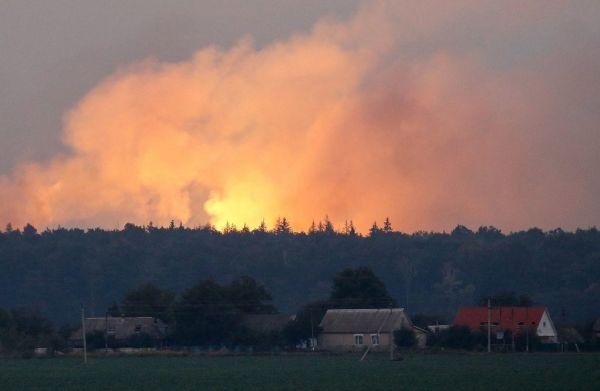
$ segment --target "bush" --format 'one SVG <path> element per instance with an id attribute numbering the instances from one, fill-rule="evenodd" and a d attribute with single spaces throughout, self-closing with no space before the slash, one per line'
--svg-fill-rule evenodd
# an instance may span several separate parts
<path id="1" fill-rule="evenodd" d="M 542 344 L 540 338 L 533 332 L 528 336 L 524 333 L 519 334 L 515 335 L 515 349 L 518 351 L 527 351 L 527 344 L 529 344 L 529 351 L 534 351 L 539 350 Z"/>
<path id="2" fill-rule="evenodd" d="M 320 329 L 318 325 L 328 309 L 334 308 L 333 302 L 323 301 L 316 301 L 304 305 L 297 313 L 295 319 L 289 322 L 285 327 L 283 331 L 283 335 L 287 345 L 294 346 L 301 344 L 319 333 Z"/>
<path id="3" fill-rule="evenodd" d="M 453 326 L 448 329 L 444 330 L 437 334 L 430 335 L 428 338 L 428 345 L 453 349 L 466 349 L 470 350 L 483 346 L 487 343 L 485 335 L 480 332 L 472 332 L 467 326 Z"/>
<path id="4" fill-rule="evenodd" d="M 473 347 L 472 341 L 472 337 L 471 332 L 469 328 L 464 326 L 453 326 L 448 329 L 445 334 L 445 338 L 443 340 L 446 347 L 457 349 L 469 349 Z"/>
<path id="5" fill-rule="evenodd" d="M 250 348 L 254 351 L 264 352 L 276 350 L 283 348 L 287 345 L 287 341 L 283 333 L 278 331 L 262 332 L 253 331 L 245 327 L 240 327 L 232 342 L 232 347 L 246 349 Z"/>
<path id="6" fill-rule="evenodd" d="M 33 356 L 34 349 L 37 347 L 45 347 L 54 350 L 56 346 L 60 346 L 65 343 L 54 330 L 51 323 L 37 311 L 29 309 L 19 309 L 5 310 L 0 308 L 0 354 L 11 356 L 22 357 L 28 358 Z"/>
<path id="7" fill-rule="evenodd" d="M 127 343 L 127 347 L 142 348 L 156 347 L 156 342 L 154 338 L 148 334 L 144 333 L 138 333 L 128 338 Z"/>
<path id="8" fill-rule="evenodd" d="M 396 346 L 401 347 L 410 348 L 416 346 L 416 338 L 412 329 L 402 328 L 394 331 L 394 342 Z"/>
<path id="9" fill-rule="evenodd" d="M 87 349 L 91 351 L 104 348 L 106 344 L 105 333 L 101 331 L 94 331 L 92 332 L 86 333 L 86 345 Z"/>
<path id="10" fill-rule="evenodd" d="M 592 338 L 586 343 L 585 347 L 587 351 L 600 351 L 600 338 L 595 337 L 593 338 Z"/>

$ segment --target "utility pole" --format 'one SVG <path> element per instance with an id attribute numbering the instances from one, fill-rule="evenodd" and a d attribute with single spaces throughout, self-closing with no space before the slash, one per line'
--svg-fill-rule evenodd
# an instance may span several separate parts
<path id="1" fill-rule="evenodd" d="M 87 347 L 86 338 L 85 317 L 85 310 L 83 304 L 81 306 L 81 315 L 82 329 L 83 349 L 84 364 L 87 364 Z"/>
<path id="2" fill-rule="evenodd" d="M 391 318 L 393 306 L 393 303 L 390 303 L 390 311 L 387 318 L 383 320 L 377 330 L 378 345 L 381 343 L 380 336 L 384 326 Z M 394 352 L 393 329 L 392 324 L 390 324 L 389 339 L 391 360 L 395 359 L 393 354 Z M 367 348 L 359 361 L 363 362 L 370 350 L 373 345 L 371 343 Z M 383 311 L 383 307 L 381 310 Z"/>
<path id="3" fill-rule="evenodd" d="M 313 315 L 313 309 L 311 305 L 310 310 L 310 316 L 311 332 L 310 349 L 314 351 L 315 349 L 314 338 L 314 334 Z"/>
<path id="4" fill-rule="evenodd" d="M 487 313 L 488 317 L 487 322 L 487 339 L 488 337 L 487 346 L 487 350 L 489 354 L 491 351 L 491 300 L 489 297 L 487 305 L 488 309 Z"/>
<path id="5" fill-rule="evenodd" d="M 528 309 L 526 306 L 526 352 L 529 352 L 529 335 L 530 325 L 528 313 Z"/>
<path id="6" fill-rule="evenodd" d="M 106 311 L 105 316 L 105 335 L 104 333 L 105 341 L 105 352 L 108 351 L 108 314 L 109 316 L 108 311 Z"/>
<path id="7" fill-rule="evenodd" d="M 390 342 L 390 360 L 393 361 L 394 359 L 394 343 L 395 345 L 394 336 L 394 331 L 392 326 L 390 323 L 390 332 L 389 336 Z M 391 302 L 390 304 L 390 312 L 389 319 L 392 319 L 393 304 Z"/>

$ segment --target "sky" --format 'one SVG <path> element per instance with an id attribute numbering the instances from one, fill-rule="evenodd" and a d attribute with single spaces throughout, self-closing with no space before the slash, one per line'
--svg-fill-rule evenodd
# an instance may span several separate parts
<path id="1" fill-rule="evenodd" d="M 28 222 L 40 227 L 71 226 L 116 228 L 127 222 L 166 224 L 172 219 L 193 227 L 209 222 L 221 228 L 227 223 L 254 226 L 286 215 L 295 229 L 305 230 L 311 222 L 328 216 L 338 228 L 351 219 L 363 233 L 374 221 L 390 217 L 395 228 L 403 230 L 448 230 L 460 223 L 468 226 L 493 225 L 509 231 L 532 227 L 572 229 L 597 225 L 600 218 L 600 126 L 600 4 L 596 1 L 349 1 L 278 0 L 242 1 L 7 1 L 0 3 L 0 220 L 21 226 Z"/>
<path id="2" fill-rule="evenodd" d="M 263 45 L 296 32 L 309 29 L 316 20 L 325 15 L 348 16 L 354 11 L 358 1 L 352 0 L 321 1 L 317 0 L 178 0 L 173 2 L 162 0 L 106 0 L 101 2 L 88 0 L 1 0 L 0 5 L 0 107 L 0 173 L 7 173 L 19 162 L 26 159 L 39 160 L 47 159 L 64 150 L 61 141 L 63 114 L 102 79 L 108 76 L 121 66 L 150 57 L 165 61 L 178 61 L 186 58 L 202 47 L 213 44 L 227 46 L 232 45 L 244 35 L 251 35 L 258 45 Z"/>

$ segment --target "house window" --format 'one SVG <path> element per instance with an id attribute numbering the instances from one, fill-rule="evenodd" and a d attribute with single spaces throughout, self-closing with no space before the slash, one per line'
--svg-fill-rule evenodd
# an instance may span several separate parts
<path id="1" fill-rule="evenodd" d="M 363 345 L 363 334 L 355 334 L 354 337 L 355 345 L 359 346 Z"/>
<path id="2" fill-rule="evenodd" d="M 136 325 L 135 327 L 135 331 L 136 333 L 140 333 L 142 329 L 142 326 L 140 325 Z"/>
<path id="3" fill-rule="evenodd" d="M 110 334 L 115 334 L 116 331 L 114 326 L 113 325 L 109 325 L 107 329 L 107 333 Z"/>
<path id="4" fill-rule="evenodd" d="M 543 321 L 543 327 L 546 327 L 546 321 Z"/>
<path id="5" fill-rule="evenodd" d="M 377 334 L 371 334 L 371 344 L 375 346 L 378 345 L 379 345 L 379 335 Z"/>

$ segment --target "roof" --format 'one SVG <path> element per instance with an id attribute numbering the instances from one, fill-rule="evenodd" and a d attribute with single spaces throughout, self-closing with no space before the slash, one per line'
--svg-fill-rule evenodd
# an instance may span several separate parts
<path id="1" fill-rule="evenodd" d="M 438 333 L 438 332 L 449 329 L 450 327 L 450 325 L 444 324 L 439 324 L 435 325 L 428 325 L 427 328 L 430 332 Z"/>
<path id="2" fill-rule="evenodd" d="M 533 328 L 537 327 L 546 309 L 545 307 L 493 307 L 491 310 L 491 318 L 492 326 L 498 327 L 502 330 L 509 330 L 513 332 L 519 332 L 527 326 Z M 472 329 L 478 329 L 483 326 L 487 326 L 488 316 L 488 307 L 461 307 L 458 311 L 452 324 L 466 326 Z"/>
<path id="3" fill-rule="evenodd" d="M 326 312 L 320 324 L 323 333 L 372 333 L 381 332 L 388 333 L 406 326 L 411 326 L 411 323 L 402 308 L 396 308 L 392 309 L 331 309 Z"/>
<path id="4" fill-rule="evenodd" d="M 415 332 L 425 334 L 430 334 L 430 331 L 426 329 L 413 325 L 412 328 Z"/>
<path id="5" fill-rule="evenodd" d="M 243 317 L 242 324 L 249 329 L 255 332 L 264 333 L 277 332 L 283 330 L 286 325 L 296 317 L 292 315 L 280 314 L 250 314 Z"/>
<path id="6" fill-rule="evenodd" d="M 113 335 L 117 339 L 126 339 L 137 333 L 144 333 L 156 338 L 164 337 L 167 326 L 161 320 L 151 317 L 93 317 L 85 319 L 86 334 L 93 333 L 98 331 L 103 333 L 108 332 L 109 335 Z M 82 331 L 80 327 L 78 330 L 74 331 L 70 337 L 73 341 L 82 339 Z"/>

